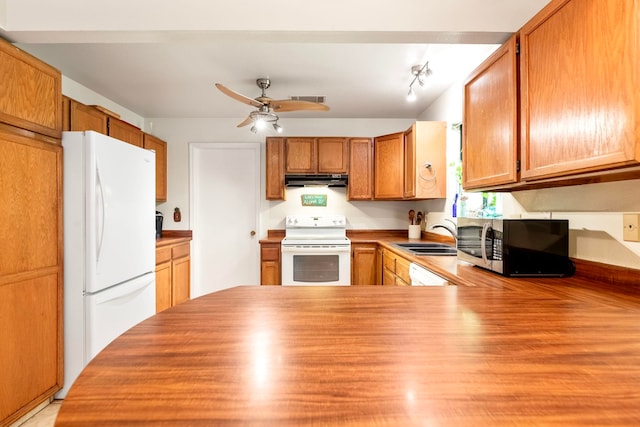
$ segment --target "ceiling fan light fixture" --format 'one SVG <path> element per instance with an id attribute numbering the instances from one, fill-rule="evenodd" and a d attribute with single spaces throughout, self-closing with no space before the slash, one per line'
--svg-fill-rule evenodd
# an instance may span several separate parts
<path id="1" fill-rule="evenodd" d="M 407 95 L 407 99 L 410 103 L 416 100 L 416 95 L 413 89 L 413 85 L 417 81 L 420 87 L 425 87 L 427 84 L 427 78 L 432 75 L 432 71 L 429 67 L 429 63 L 428 61 L 423 65 L 415 65 L 411 67 L 411 75 L 414 77 L 409 85 L 409 91 Z"/>
<path id="2" fill-rule="evenodd" d="M 414 102 L 416 99 L 416 95 L 411 85 L 407 94 L 407 101 L 410 102 Z"/>
<path id="3" fill-rule="evenodd" d="M 283 129 L 277 122 L 273 124 L 273 127 L 276 132 L 280 134 L 283 132 Z"/>
<path id="4" fill-rule="evenodd" d="M 250 129 L 251 132 L 255 134 L 257 133 L 257 129 L 255 125 L 252 125 Z"/>

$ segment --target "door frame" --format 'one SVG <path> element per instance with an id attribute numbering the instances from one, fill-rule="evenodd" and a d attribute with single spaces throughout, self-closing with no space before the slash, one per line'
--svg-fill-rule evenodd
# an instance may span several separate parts
<path id="1" fill-rule="evenodd" d="M 195 196 L 194 192 L 195 184 L 194 157 L 198 150 L 217 149 L 248 149 L 255 152 L 255 159 L 254 168 L 256 172 L 256 178 L 254 183 L 255 195 L 255 206 L 256 210 L 255 215 L 255 246 L 252 257 L 257 274 L 257 285 L 260 285 L 260 252 L 259 241 L 261 234 L 261 223 L 260 219 L 261 211 L 261 156 L 262 156 L 261 145 L 259 142 L 189 142 L 189 193 L 190 219 L 191 229 L 194 229 L 197 223 L 197 213 L 195 209 Z M 191 276 L 191 292 L 193 293 L 195 285 L 199 284 L 198 272 L 196 268 L 192 268 Z M 197 252 L 192 250 L 192 263 L 195 257 L 197 264 Z M 196 234 L 195 239 L 199 238 Z"/>

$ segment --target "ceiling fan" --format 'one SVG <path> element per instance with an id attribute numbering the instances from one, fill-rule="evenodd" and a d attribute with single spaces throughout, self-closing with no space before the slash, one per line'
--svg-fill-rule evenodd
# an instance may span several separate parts
<path id="1" fill-rule="evenodd" d="M 241 102 L 259 108 L 255 111 L 252 111 L 246 119 L 236 126 L 241 127 L 254 123 L 251 129 L 254 134 L 259 128 L 271 123 L 276 131 L 282 132 L 282 128 L 277 123 L 279 118 L 276 113 L 306 110 L 309 111 L 328 111 L 329 107 L 319 102 L 315 102 L 304 100 L 291 99 L 285 100 L 274 100 L 266 95 L 266 89 L 270 88 L 271 82 L 269 78 L 258 78 L 255 83 L 262 91 L 261 95 L 254 99 L 247 97 L 232 90 L 219 83 L 214 84 L 221 92 L 234 99 Z"/>

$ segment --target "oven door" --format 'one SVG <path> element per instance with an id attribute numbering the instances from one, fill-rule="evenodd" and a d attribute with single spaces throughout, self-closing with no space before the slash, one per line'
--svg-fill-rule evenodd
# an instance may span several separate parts
<path id="1" fill-rule="evenodd" d="M 282 285 L 311 286 L 323 285 L 344 286 L 350 285 L 350 244 L 340 245 L 304 244 L 287 245 L 283 244 L 281 248 L 282 256 Z"/>

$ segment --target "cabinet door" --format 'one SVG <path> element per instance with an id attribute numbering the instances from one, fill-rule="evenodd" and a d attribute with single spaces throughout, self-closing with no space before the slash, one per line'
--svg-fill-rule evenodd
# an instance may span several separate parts
<path id="1" fill-rule="evenodd" d="M 171 262 L 167 262 L 156 266 L 156 312 L 159 312 L 171 307 L 172 282 Z"/>
<path id="2" fill-rule="evenodd" d="M 79 131 L 92 130 L 107 135 L 107 115 L 92 107 L 83 104 L 71 99 L 70 104 L 69 118 L 71 131 Z"/>
<path id="3" fill-rule="evenodd" d="M 60 139 L 62 127 L 62 104 L 61 75 L 59 71 L 0 38 L 0 122 L 6 123 L 41 134 Z"/>
<path id="4" fill-rule="evenodd" d="M 374 199 L 400 199 L 403 197 L 404 185 L 404 133 L 401 132 L 374 138 Z"/>
<path id="5" fill-rule="evenodd" d="M 136 146 L 141 147 L 143 146 L 143 132 L 138 128 L 121 120 L 112 117 L 108 117 L 108 135 L 112 137 Z"/>
<path id="6" fill-rule="evenodd" d="M 172 247 L 172 261 L 171 265 L 172 287 L 172 305 L 177 305 L 190 299 L 190 243 L 184 243 Z"/>
<path id="7" fill-rule="evenodd" d="M 521 29 L 521 77 L 522 147 L 521 156 L 523 165 L 522 179 L 529 180 L 602 170 L 639 163 L 640 151 L 638 147 L 638 113 L 640 109 L 638 93 L 638 77 L 640 70 L 638 47 L 640 4 L 635 1 L 553 1 Z"/>
<path id="8" fill-rule="evenodd" d="M 160 139 L 148 134 L 144 134 L 143 141 L 143 148 L 155 151 L 156 165 L 156 202 L 164 202 L 167 198 L 167 145 L 165 141 L 160 140 Z"/>
<path id="9" fill-rule="evenodd" d="M 352 243 L 351 248 L 352 255 L 351 272 L 351 285 L 376 285 L 377 263 L 376 264 L 377 252 L 377 244 L 363 243 Z"/>
<path id="10" fill-rule="evenodd" d="M 285 165 L 285 172 L 294 174 L 299 173 L 317 173 L 317 142 L 316 138 L 286 138 L 285 143 L 285 154 L 286 158 Z"/>
<path id="11" fill-rule="evenodd" d="M 284 142 L 283 138 L 272 138 L 270 137 L 266 139 L 266 200 L 285 200 L 284 185 Z"/>
<path id="12" fill-rule="evenodd" d="M 346 174 L 348 171 L 348 163 L 349 159 L 348 150 L 349 142 L 347 138 L 317 138 L 317 172 L 321 174 Z"/>
<path id="13" fill-rule="evenodd" d="M 371 139 L 367 138 L 355 138 L 349 140 L 349 169 L 348 200 L 370 200 L 373 196 L 373 144 Z"/>
<path id="14" fill-rule="evenodd" d="M 261 285 L 281 285 L 281 268 L 280 247 L 280 243 L 261 243 Z"/>
<path id="15" fill-rule="evenodd" d="M 415 199 L 446 198 L 446 178 L 447 174 L 446 151 L 446 122 L 438 121 L 418 121 L 413 124 L 410 133 L 413 144 L 405 144 L 405 194 L 412 194 Z M 411 181 L 411 193 L 406 192 L 407 180 Z M 406 156 L 406 150 L 411 150 L 412 156 Z M 408 165 L 407 161 L 412 161 Z"/>
<path id="16" fill-rule="evenodd" d="M 55 393 L 62 385 L 62 190 L 62 146 L 24 136 L 24 131 L 0 124 L 0 198 L 6 205 L 0 225 L 0 240 L 2 247 L 0 258 L 0 341 L 3 349 L 0 354 L 0 424 L 9 424 Z"/>
<path id="17" fill-rule="evenodd" d="M 486 60 L 469 76 L 464 86 L 464 98 L 463 141 L 462 145 L 463 155 L 463 188 L 468 189 L 475 189 L 518 182 L 517 164 L 518 156 L 517 63 L 516 49 L 517 38 L 515 35 Z"/>

